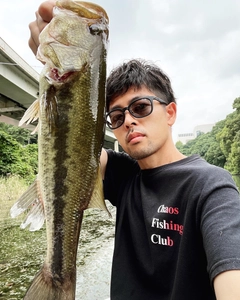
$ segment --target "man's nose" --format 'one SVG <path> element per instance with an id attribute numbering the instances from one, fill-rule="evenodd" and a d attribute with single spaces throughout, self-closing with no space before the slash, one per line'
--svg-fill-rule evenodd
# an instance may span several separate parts
<path id="1" fill-rule="evenodd" d="M 128 128 L 132 126 L 132 125 L 136 125 L 137 124 L 136 120 L 137 119 L 133 117 L 127 109 L 125 112 L 125 117 L 124 124 L 122 124 Z"/>

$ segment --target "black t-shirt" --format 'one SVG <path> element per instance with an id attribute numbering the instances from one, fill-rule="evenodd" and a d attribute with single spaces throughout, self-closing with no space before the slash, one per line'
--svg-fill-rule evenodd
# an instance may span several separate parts
<path id="1" fill-rule="evenodd" d="M 216 275 L 226 270 L 240 269 L 240 201 L 237 189 L 229 173 L 223 169 L 209 164 L 197 155 L 189 157 L 179 161 L 149 170 L 140 170 L 138 164 L 127 155 L 123 153 L 118 153 L 108 150 L 108 161 L 104 183 L 105 198 L 117 207 L 115 246 L 112 269 L 111 292 L 111 300 L 206 300 L 215 299 L 212 281 Z"/>

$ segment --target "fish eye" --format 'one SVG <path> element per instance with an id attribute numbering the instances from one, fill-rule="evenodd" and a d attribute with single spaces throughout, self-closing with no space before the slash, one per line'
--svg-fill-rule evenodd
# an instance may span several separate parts
<path id="1" fill-rule="evenodd" d="M 103 32 L 102 28 L 98 28 L 100 27 L 95 24 L 94 24 L 90 26 L 89 27 L 90 33 L 93 35 L 99 35 Z"/>

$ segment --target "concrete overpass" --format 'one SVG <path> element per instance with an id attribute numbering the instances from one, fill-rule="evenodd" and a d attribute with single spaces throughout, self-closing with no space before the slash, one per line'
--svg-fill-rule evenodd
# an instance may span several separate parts
<path id="1" fill-rule="evenodd" d="M 17 126 L 19 121 L 28 107 L 29 107 L 38 96 L 39 78 L 39 74 L 20 57 L 4 40 L 0 38 L 0 122 L 3 122 Z M 104 147 L 118 150 L 118 144 L 113 134 L 110 130 L 106 129 Z M 35 126 L 30 125 L 26 127 L 31 130 Z"/>

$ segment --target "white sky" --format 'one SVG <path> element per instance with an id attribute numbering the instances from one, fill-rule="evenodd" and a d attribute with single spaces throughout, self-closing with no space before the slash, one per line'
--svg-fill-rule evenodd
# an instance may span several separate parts
<path id="1" fill-rule="evenodd" d="M 178 119 L 173 128 L 174 140 L 179 133 L 193 132 L 193 128 L 198 125 L 217 122 L 225 118 L 227 114 L 231 113 L 233 100 L 240 96 L 240 0 L 123 0 L 119 1 L 109 0 L 91 0 L 103 7 L 108 13 L 110 20 L 110 42 L 108 56 L 108 71 L 125 60 L 133 58 L 143 58 L 155 62 L 167 73 L 171 80 L 178 104 Z M 28 25 L 35 17 L 35 13 L 42 0 L 12 0 L 1 2 L 0 19 L 0 36 L 28 63 L 38 71 L 41 72 L 41 65 L 36 59 L 28 47 L 29 30 Z"/>

